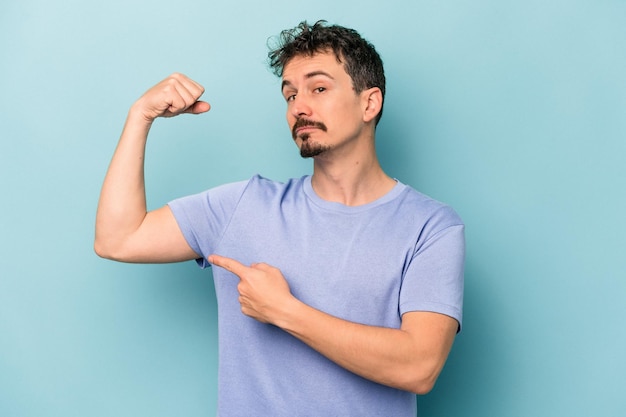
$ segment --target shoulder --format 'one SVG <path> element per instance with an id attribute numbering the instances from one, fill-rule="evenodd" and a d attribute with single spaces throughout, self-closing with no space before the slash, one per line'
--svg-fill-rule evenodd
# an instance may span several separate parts
<path id="1" fill-rule="evenodd" d="M 404 185 L 404 189 L 400 197 L 400 206 L 403 211 L 421 217 L 426 224 L 431 223 L 437 224 L 439 228 L 458 225 L 463 227 L 464 223 L 459 214 L 448 204 L 433 198 L 419 191 L 408 185 Z"/>
<path id="2" fill-rule="evenodd" d="M 244 194 L 261 192 L 271 194 L 283 192 L 286 189 L 292 188 L 303 181 L 304 177 L 299 179 L 291 179 L 285 182 L 276 181 L 257 174 L 246 180 L 231 182 L 213 187 L 199 194 L 209 195 L 213 198 L 222 197 L 240 197 Z"/>
<path id="3" fill-rule="evenodd" d="M 306 175 L 299 178 L 291 178 L 285 181 L 279 181 L 267 178 L 258 174 L 256 174 L 250 178 L 247 182 L 249 186 L 263 188 L 271 190 L 273 189 L 280 190 L 287 188 L 291 188 L 295 186 L 300 186 L 310 177 Z"/>
<path id="4" fill-rule="evenodd" d="M 242 192 L 247 196 L 255 196 L 258 198 L 267 199 L 271 200 L 275 198 L 282 199 L 289 195 L 297 195 L 302 189 L 307 176 L 299 178 L 292 178 L 285 181 L 280 181 L 269 179 L 260 175 L 255 175 L 243 184 L 242 185 Z"/>
<path id="5" fill-rule="evenodd" d="M 176 209 L 195 206 L 204 209 L 211 208 L 215 210 L 221 207 L 227 211 L 235 208 L 243 201 L 271 201 L 277 199 L 284 199 L 286 194 L 296 194 L 293 190 L 300 190 L 305 177 L 297 179 L 291 179 L 285 182 L 275 181 L 255 174 L 254 176 L 246 180 L 227 183 L 213 187 L 201 192 L 176 199 L 168 203 L 171 207 Z"/>

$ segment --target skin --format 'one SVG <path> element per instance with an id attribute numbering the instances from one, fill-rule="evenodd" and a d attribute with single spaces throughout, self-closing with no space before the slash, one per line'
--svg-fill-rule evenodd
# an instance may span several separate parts
<path id="1" fill-rule="evenodd" d="M 211 109 L 208 103 L 198 100 L 204 91 L 203 87 L 182 74 L 173 74 L 149 90 L 131 107 L 120 139 L 109 166 L 101 191 L 96 217 L 96 226 L 94 248 L 98 255 L 105 258 L 126 262 L 157 263 L 175 262 L 193 259 L 198 257 L 187 243 L 179 228 L 175 219 L 168 205 L 147 213 L 146 204 L 144 174 L 144 160 L 147 137 L 153 122 L 157 117 L 172 117 L 183 113 L 200 114 Z"/>
<path id="2" fill-rule="evenodd" d="M 238 287 L 242 313 L 259 321 L 277 326 L 310 346 L 342 367 L 378 383 L 421 394 L 431 390 L 446 360 L 459 324 L 452 317 L 430 312 L 410 312 L 403 315 L 401 328 L 397 329 L 368 326 L 340 319 L 306 305 L 292 295 L 288 283 L 277 267 L 263 263 L 244 265 L 236 260 L 214 254 L 207 259 L 214 265 L 232 272 L 239 280 Z M 313 154 L 314 170 L 311 182 L 315 191 L 322 199 L 355 206 L 368 203 L 384 195 L 393 188 L 396 182 L 384 173 L 377 159 L 374 144 L 376 116 L 380 110 L 383 98 L 379 88 L 368 89 L 356 94 L 351 79 L 332 53 L 319 53 L 311 57 L 295 57 L 284 67 L 282 93 L 287 103 L 287 122 L 299 150 Z M 117 148 L 104 181 L 97 213 L 95 250 L 102 257 L 129 262 L 174 262 L 195 259 L 199 256 L 187 244 L 168 206 L 150 212 L 146 211 L 143 163 L 146 142 L 152 122 L 158 117 L 171 117 L 184 113 L 199 114 L 210 110 L 209 104 L 198 100 L 204 91 L 203 87 L 181 74 L 174 74 L 146 92 L 131 108 Z"/>
<path id="3" fill-rule="evenodd" d="M 381 168 L 376 155 L 374 143 L 375 119 L 382 105 L 382 94 L 379 88 L 367 89 L 358 94 L 354 91 L 351 78 L 333 54 L 329 52 L 311 57 L 295 57 L 285 67 L 283 73 L 282 93 L 287 103 L 286 119 L 291 128 L 301 119 L 310 120 L 322 123 L 327 127 L 325 131 L 315 127 L 305 127 L 296 131 L 295 143 L 301 150 L 303 146 L 328 148 L 326 151 L 314 157 L 313 187 L 319 196 L 327 200 L 349 205 L 360 205 L 373 201 L 390 191 L 396 182 L 386 175 Z"/>

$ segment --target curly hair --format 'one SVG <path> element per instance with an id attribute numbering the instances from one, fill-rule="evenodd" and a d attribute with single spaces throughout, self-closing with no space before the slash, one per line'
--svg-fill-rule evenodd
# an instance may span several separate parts
<path id="1" fill-rule="evenodd" d="M 343 63 L 345 70 L 352 80 L 354 90 L 357 94 L 367 89 L 374 87 L 380 88 L 384 102 L 385 88 L 385 78 L 382 60 L 372 44 L 366 40 L 355 30 L 336 25 L 327 25 L 323 19 L 310 26 L 305 20 L 294 28 L 283 30 L 275 39 L 275 47 L 269 46 L 268 59 L 270 68 L 276 76 L 282 77 L 284 68 L 292 58 L 299 56 L 311 56 L 325 51 L 332 50 L 339 63 Z M 377 125 L 382 115 L 382 107 L 376 119 Z"/>

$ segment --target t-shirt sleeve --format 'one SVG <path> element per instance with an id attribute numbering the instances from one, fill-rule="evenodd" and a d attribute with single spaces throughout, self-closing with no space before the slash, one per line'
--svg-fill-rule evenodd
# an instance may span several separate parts
<path id="1" fill-rule="evenodd" d="M 400 314 L 411 311 L 428 311 L 448 315 L 458 321 L 460 330 L 462 322 L 464 279 L 465 248 L 464 225 L 453 210 L 447 209 L 442 212 L 432 221 L 434 225 L 422 242 L 418 242 L 413 256 L 405 272 L 400 295 Z"/>
<path id="2" fill-rule="evenodd" d="M 168 203 L 181 230 L 190 247 L 202 257 L 196 260 L 199 266 L 203 268 L 210 266 L 206 258 L 213 253 L 225 230 L 249 181 L 243 181 L 224 185 L 196 194 L 173 200 Z"/>

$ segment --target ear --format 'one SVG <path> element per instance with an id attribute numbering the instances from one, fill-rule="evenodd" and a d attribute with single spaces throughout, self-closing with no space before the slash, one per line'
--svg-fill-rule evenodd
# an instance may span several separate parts
<path id="1" fill-rule="evenodd" d="M 363 121 L 367 123 L 375 119 L 380 112 L 382 108 L 383 98 L 380 88 L 376 87 L 372 87 L 372 88 L 365 90 L 361 93 L 362 97 L 363 111 Z"/>

